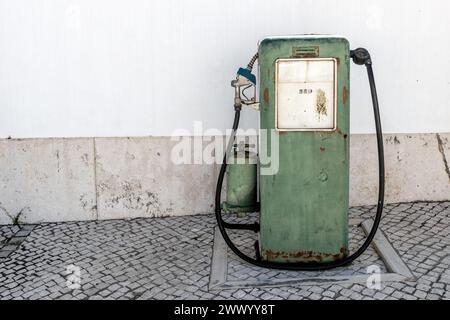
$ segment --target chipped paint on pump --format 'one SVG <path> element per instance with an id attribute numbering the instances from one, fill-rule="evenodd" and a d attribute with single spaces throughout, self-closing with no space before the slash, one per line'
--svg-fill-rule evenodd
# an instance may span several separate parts
<path id="1" fill-rule="evenodd" d="M 267 88 L 264 90 L 264 93 L 263 98 L 265 103 L 269 103 L 269 92 Z"/>
<path id="2" fill-rule="evenodd" d="M 260 175 L 260 203 L 261 207 L 260 222 L 260 251 L 263 260 L 291 262 L 325 262 L 343 259 L 348 253 L 349 154 L 349 47 L 346 39 L 334 37 L 296 37 L 264 39 L 260 44 L 259 52 L 261 93 L 261 108 L 260 125 L 261 129 L 276 129 L 279 134 L 279 169 L 277 174 L 272 176 Z M 292 52 L 298 52 L 296 48 L 316 48 L 317 58 L 300 59 Z M 288 129 L 278 130 L 277 110 L 285 106 L 289 109 L 282 120 Z M 283 83 L 284 96 L 277 96 L 277 82 Z M 310 115 L 308 122 L 302 121 L 303 109 Z M 277 67 L 280 71 L 279 60 L 285 64 L 281 66 L 282 78 L 277 77 Z M 261 154 L 271 154 L 270 145 L 267 150 L 260 150 Z M 319 124 L 318 127 L 298 127 L 306 124 Z M 320 72 L 315 72 L 314 68 L 321 70 L 324 82 L 320 82 Z M 289 118 L 294 111 L 296 118 Z M 332 125 L 330 116 L 334 120 Z"/>
<path id="3" fill-rule="evenodd" d="M 343 87 L 342 96 L 342 101 L 343 105 L 346 105 L 347 104 L 348 96 L 348 91 L 346 86 Z"/>

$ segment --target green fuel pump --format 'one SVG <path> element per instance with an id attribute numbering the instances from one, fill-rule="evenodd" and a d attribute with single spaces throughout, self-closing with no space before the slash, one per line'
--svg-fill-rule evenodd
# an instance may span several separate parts
<path id="1" fill-rule="evenodd" d="M 381 219 L 384 200 L 384 159 L 382 133 L 378 102 L 370 55 L 366 49 L 360 48 L 350 51 L 348 42 L 344 37 L 308 35 L 266 38 L 260 42 L 258 52 L 251 60 L 246 68 L 240 68 L 232 85 L 235 90 L 234 106 L 235 114 L 232 132 L 218 177 L 215 202 L 215 213 L 219 229 L 226 243 L 235 254 L 246 262 L 262 267 L 290 270 L 324 270 L 349 264 L 362 254 L 373 240 Z M 377 210 L 372 228 L 362 246 L 350 255 L 348 248 L 349 168 L 350 113 L 349 98 L 350 87 L 349 81 L 350 58 L 357 64 L 366 66 L 370 86 L 376 129 L 379 169 L 379 188 Z M 270 174 L 263 174 L 259 170 L 259 191 L 256 187 L 256 167 L 234 165 L 226 172 L 229 159 L 237 156 L 235 140 L 240 118 L 240 112 L 243 105 L 251 106 L 260 111 L 260 129 L 274 131 L 278 139 L 278 149 L 273 149 L 270 143 L 260 145 L 259 154 L 279 153 L 278 170 Z M 255 244 L 255 258 L 245 254 L 236 247 L 227 234 L 227 229 L 244 229 L 258 232 L 259 239 Z M 222 211 L 231 212 L 253 211 L 259 207 L 259 222 L 252 224 L 229 223 L 223 220 Z M 260 100 L 256 102 L 256 78 L 252 71 L 255 61 L 259 59 Z M 227 176 L 227 201 L 221 205 L 221 192 L 225 176 Z M 249 98 L 243 92 L 253 87 L 255 94 Z M 259 203 L 256 203 L 255 192 L 259 192 Z"/>

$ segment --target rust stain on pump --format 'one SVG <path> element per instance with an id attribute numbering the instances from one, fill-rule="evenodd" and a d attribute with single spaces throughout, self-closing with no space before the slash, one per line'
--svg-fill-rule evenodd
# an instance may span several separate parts
<path id="1" fill-rule="evenodd" d="M 342 97 L 342 101 L 344 105 L 347 104 L 348 96 L 348 91 L 346 86 L 343 87 Z"/>
<path id="2" fill-rule="evenodd" d="M 304 261 L 313 262 L 332 261 L 336 261 L 340 260 L 344 258 L 348 255 L 348 249 L 344 247 L 339 249 L 339 253 L 334 254 L 317 252 L 311 251 L 307 251 L 287 252 L 281 251 L 263 250 L 263 255 L 267 257 L 271 261 L 278 259 L 290 259 L 294 258 L 298 259 L 299 258 Z"/>
<path id="3" fill-rule="evenodd" d="M 265 103 L 269 103 L 269 92 L 267 88 L 264 90 L 264 92 L 263 96 L 264 100 Z"/>

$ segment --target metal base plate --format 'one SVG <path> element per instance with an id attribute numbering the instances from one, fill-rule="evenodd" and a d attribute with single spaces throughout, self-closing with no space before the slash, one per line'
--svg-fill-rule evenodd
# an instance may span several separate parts
<path id="1" fill-rule="evenodd" d="M 375 266 L 379 268 L 381 282 L 409 281 L 414 280 L 414 276 L 383 233 L 379 228 L 372 245 L 365 253 L 349 266 L 320 272 L 286 271 L 274 270 L 257 267 L 249 264 L 236 257 L 228 248 L 222 237 L 217 226 L 215 230 L 209 289 L 213 290 L 230 289 L 252 287 L 268 287 L 302 285 L 307 286 L 341 283 L 366 283 L 373 273 L 368 273 L 368 266 Z M 350 220 L 350 239 L 354 239 L 351 245 L 355 249 L 369 232 L 373 222 L 369 220 L 356 220 Z M 254 240 L 250 232 L 232 230 L 233 240 L 247 254 L 252 254 Z"/>

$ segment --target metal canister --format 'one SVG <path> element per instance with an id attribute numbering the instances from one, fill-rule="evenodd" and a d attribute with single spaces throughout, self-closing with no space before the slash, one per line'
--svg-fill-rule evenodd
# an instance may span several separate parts
<path id="1" fill-rule="evenodd" d="M 257 210 L 257 155 L 249 150 L 249 146 L 247 145 L 242 146 L 238 145 L 234 145 L 231 155 L 228 158 L 226 175 L 227 181 L 226 202 L 222 203 L 223 211 L 229 213 L 236 213 L 240 216 L 247 212 L 253 212 Z"/>

